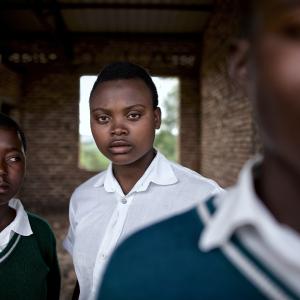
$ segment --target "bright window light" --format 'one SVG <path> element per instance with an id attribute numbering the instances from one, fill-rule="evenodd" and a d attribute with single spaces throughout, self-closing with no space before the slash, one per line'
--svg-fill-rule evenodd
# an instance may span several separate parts
<path id="1" fill-rule="evenodd" d="M 153 77 L 153 80 L 157 88 L 159 97 L 159 105 L 162 111 L 162 124 L 160 129 L 156 132 L 155 147 L 165 155 L 169 160 L 178 161 L 178 126 L 179 115 L 178 111 L 179 97 L 179 79 L 175 77 Z M 100 153 L 93 139 L 90 128 L 89 97 L 92 87 L 97 77 L 95 76 L 80 76 L 80 85 L 79 122 L 80 144 L 79 167 L 91 171 L 97 171 L 105 169 L 109 162 L 107 158 Z"/>

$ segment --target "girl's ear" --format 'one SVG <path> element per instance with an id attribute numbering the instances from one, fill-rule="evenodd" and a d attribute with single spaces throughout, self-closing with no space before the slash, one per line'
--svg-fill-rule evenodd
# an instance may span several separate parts
<path id="1" fill-rule="evenodd" d="M 154 110 L 154 115 L 155 129 L 159 129 L 161 125 L 161 109 L 158 107 L 157 106 Z"/>
<path id="2" fill-rule="evenodd" d="M 248 78 L 249 78 L 248 69 L 249 51 L 250 47 L 249 41 L 245 39 L 239 39 L 231 42 L 230 49 L 228 66 L 228 70 L 230 78 L 235 82 L 236 82 L 243 87 L 246 83 Z"/>

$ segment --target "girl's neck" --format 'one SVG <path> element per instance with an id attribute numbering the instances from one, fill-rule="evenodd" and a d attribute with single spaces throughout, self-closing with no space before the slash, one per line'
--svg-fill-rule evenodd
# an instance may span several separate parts
<path id="1" fill-rule="evenodd" d="M 256 190 L 260 198 L 266 206 L 279 222 L 289 226 L 300 233 L 300 220 L 299 216 L 300 210 L 300 175 L 299 170 L 297 170 L 290 164 L 278 157 L 270 154 L 266 154 L 262 166 L 261 172 L 256 182 Z"/>
<path id="2" fill-rule="evenodd" d="M 8 226 L 14 219 L 16 215 L 16 214 L 15 210 L 8 206 L 10 205 L 6 204 L 0 206 L 0 232 Z"/>
<path id="3" fill-rule="evenodd" d="M 124 194 L 128 194 L 134 186 L 136 183 L 143 175 L 151 163 L 154 158 L 156 154 L 155 150 L 153 149 L 150 151 L 140 159 L 129 165 L 113 165 L 113 172 L 115 177 L 119 183 L 124 193 Z"/>

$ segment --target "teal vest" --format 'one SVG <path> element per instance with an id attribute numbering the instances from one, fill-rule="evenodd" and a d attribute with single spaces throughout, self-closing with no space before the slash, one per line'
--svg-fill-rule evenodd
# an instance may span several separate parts
<path id="1" fill-rule="evenodd" d="M 263 291 L 226 255 L 222 249 L 217 248 L 207 252 L 202 252 L 198 246 L 199 238 L 205 225 L 195 209 L 189 211 L 152 226 L 135 234 L 123 243 L 117 250 L 113 256 L 103 280 L 98 299 L 105 300 L 195 300 L 201 299 L 206 300 L 232 300 L 295 299 L 300 298 L 294 293 L 245 247 L 237 237 L 233 236 L 230 242 L 232 247 L 274 285 L 282 294 L 284 298 L 272 298 Z M 211 198 L 205 204 L 207 210 L 211 215 L 216 211 Z"/>

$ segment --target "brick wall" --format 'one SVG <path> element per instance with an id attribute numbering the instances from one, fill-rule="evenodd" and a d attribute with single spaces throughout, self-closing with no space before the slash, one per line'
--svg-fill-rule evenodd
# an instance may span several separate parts
<path id="1" fill-rule="evenodd" d="M 22 79 L 21 75 L 14 71 L 6 67 L 0 63 L 0 106 L 1 110 L 12 115 L 15 119 L 20 120 L 20 112 L 18 108 L 20 100 L 21 91 Z"/>
<path id="2" fill-rule="evenodd" d="M 188 77 L 182 77 L 180 83 L 181 94 L 180 111 L 180 129 L 179 146 L 179 150 L 180 162 L 185 166 L 197 171 L 199 170 L 199 165 L 200 153 L 196 150 L 200 148 L 199 147 L 199 136 L 200 132 L 199 119 L 199 84 L 198 80 L 195 80 L 195 77 L 190 78 Z"/>
<path id="3" fill-rule="evenodd" d="M 252 110 L 247 98 L 241 90 L 233 83 L 230 80 L 227 73 L 227 66 L 228 48 L 231 36 L 236 29 L 235 16 L 234 1 L 228 1 L 222 0 L 217 2 L 216 11 L 210 21 L 204 36 L 204 50 L 202 68 L 201 85 L 202 94 L 200 107 L 201 115 L 200 124 L 201 122 L 201 147 L 201 172 L 206 176 L 213 178 L 223 186 L 231 185 L 235 182 L 240 169 L 246 160 L 256 151 L 259 143 L 256 134 L 255 127 L 253 123 Z"/>
<path id="4" fill-rule="evenodd" d="M 78 114 L 79 77 L 71 72 L 46 68 L 42 70 L 33 69 L 29 71 L 24 82 L 23 103 L 23 115 L 22 124 L 28 138 L 27 169 L 26 179 L 22 191 L 22 197 L 25 203 L 41 210 L 45 208 L 53 210 L 62 208 L 67 209 L 68 200 L 73 190 L 82 180 L 91 175 L 79 169 L 77 165 L 78 151 Z"/>

